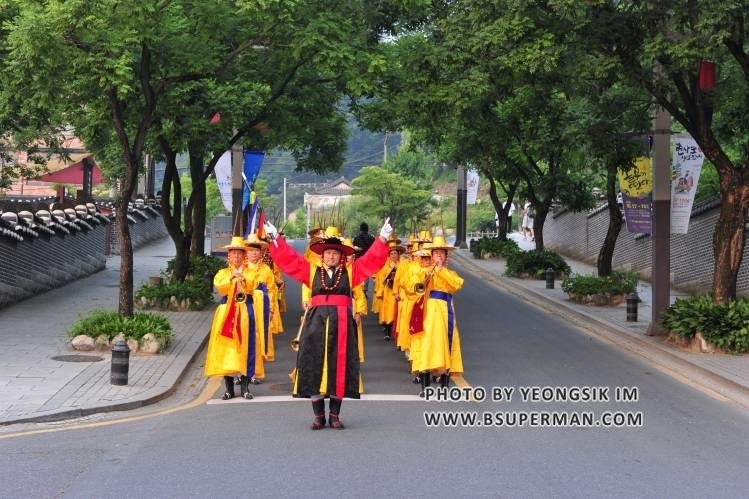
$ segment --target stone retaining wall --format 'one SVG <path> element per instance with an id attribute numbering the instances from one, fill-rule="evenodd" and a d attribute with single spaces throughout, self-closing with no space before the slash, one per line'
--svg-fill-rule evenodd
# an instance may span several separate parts
<path id="1" fill-rule="evenodd" d="M 29 223 L 18 222 L 15 227 L 10 212 L 3 212 L 7 216 L 0 227 L 0 308 L 61 286 L 104 269 L 108 254 L 119 254 L 113 216 L 105 216 L 98 213 L 75 216 L 69 215 L 67 220 L 56 219 L 60 226 L 55 226 L 55 220 L 46 226 L 43 221 L 34 219 Z M 134 249 L 148 242 L 165 237 L 167 233 L 160 212 L 153 208 L 135 211 L 129 215 L 130 227 Z"/>
<path id="2" fill-rule="evenodd" d="M 701 294 L 711 291 L 714 260 L 712 246 L 712 239 L 719 207 L 715 201 L 694 208 L 687 234 L 672 234 L 670 243 L 671 279 L 673 287 L 690 293 Z M 564 256 L 595 265 L 608 225 L 608 211 L 605 205 L 590 212 L 577 213 L 561 210 L 547 217 L 544 229 L 544 242 L 547 249 L 553 250 Z M 637 272 L 644 279 L 649 279 L 652 267 L 652 239 L 649 235 L 628 233 L 625 226 L 618 238 L 613 259 L 614 269 Z M 749 256 L 746 247 L 737 283 L 737 295 L 749 297 Z"/>

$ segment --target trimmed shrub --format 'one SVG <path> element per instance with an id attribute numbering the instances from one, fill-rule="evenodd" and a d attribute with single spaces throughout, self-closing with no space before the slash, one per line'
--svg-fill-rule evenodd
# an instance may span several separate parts
<path id="1" fill-rule="evenodd" d="M 724 304 L 717 304 L 713 302 L 712 296 L 708 294 L 678 300 L 664 311 L 661 322 L 664 328 L 674 334 L 692 340 L 699 331 L 704 339 L 727 352 L 736 353 L 744 353 L 749 351 L 749 300 L 745 298 L 731 301 Z"/>
<path id="2" fill-rule="evenodd" d="M 561 287 L 564 292 L 573 295 L 582 296 L 607 293 L 614 295 L 628 294 L 635 291 L 639 279 L 635 273 L 629 273 L 615 272 L 608 276 L 581 275 L 577 274 L 566 277 L 562 280 Z"/>
<path id="3" fill-rule="evenodd" d="M 161 273 L 166 282 L 162 285 L 154 284 L 145 284 L 135 292 L 135 306 L 140 309 L 151 310 L 203 310 L 214 303 L 212 280 L 217 271 L 227 265 L 225 259 L 209 255 L 202 255 L 190 258 L 190 267 L 185 281 L 176 281 L 172 279 L 175 259 L 168 261 L 166 271 Z"/>
<path id="4" fill-rule="evenodd" d="M 570 274 L 571 270 L 569 266 L 563 258 L 558 254 L 549 250 L 545 250 L 539 251 L 535 250 L 525 252 L 521 251 L 510 254 L 507 258 L 506 275 L 512 277 L 533 278 L 542 280 L 546 278 L 546 268 L 552 268 L 555 270 L 555 278 L 562 278 Z"/>
<path id="5" fill-rule="evenodd" d="M 490 238 L 485 236 L 471 242 L 471 251 L 475 258 L 481 259 L 486 258 L 492 258 L 501 257 L 506 258 L 511 254 L 516 253 L 521 251 L 517 243 L 511 239 L 501 239 L 497 237 Z"/>
<path id="6" fill-rule="evenodd" d="M 128 339 L 133 339 L 140 342 L 145 334 L 150 333 L 162 342 L 165 347 L 173 341 L 173 332 L 168 319 L 160 315 L 141 312 L 129 317 L 122 316 L 116 311 L 95 310 L 75 323 L 68 332 L 69 337 L 73 338 L 79 335 L 86 335 L 94 338 L 104 335 L 111 341 L 116 336 L 121 333 Z"/>

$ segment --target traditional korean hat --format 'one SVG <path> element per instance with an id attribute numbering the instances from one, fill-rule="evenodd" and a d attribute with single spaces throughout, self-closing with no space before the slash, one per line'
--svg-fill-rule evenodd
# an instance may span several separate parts
<path id="1" fill-rule="evenodd" d="M 348 256 L 355 253 L 354 247 L 345 245 L 342 239 L 335 237 L 326 237 L 320 241 L 310 244 L 309 249 L 313 252 L 320 255 L 327 249 L 333 249 L 341 252 L 343 256 Z"/>
<path id="2" fill-rule="evenodd" d="M 262 250 L 266 249 L 268 247 L 268 243 L 260 239 L 256 233 L 252 233 L 247 236 L 245 243 L 248 248 L 253 247 L 258 248 Z"/>
<path id="3" fill-rule="evenodd" d="M 388 253 L 391 251 L 395 250 L 396 251 L 401 255 L 405 252 L 406 252 L 406 248 L 405 247 L 400 245 L 400 239 L 393 239 L 391 238 L 388 242 Z"/>
<path id="4" fill-rule="evenodd" d="M 323 228 L 317 225 L 314 226 L 314 227 L 307 232 L 310 237 L 311 235 L 311 237 L 320 232 L 323 231 Z"/>
<path id="5" fill-rule="evenodd" d="M 357 246 L 354 245 L 351 239 L 346 238 L 342 240 L 342 243 L 346 246 L 354 249 L 354 251 L 359 251 L 362 249 Z"/>
<path id="6" fill-rule="evenodd" d="M 431 232 L 428 230 L 420 230 L 418 234 L 417 239 L 418 241 L 423 242 L 431 242 L 433 239 Z"/>
<path id="7" fill-rule="evenodd" d="M 427 248 L 419 248 L 421 249 L 417 249 L 412 252 L 412 255 L 419 257 L 431 257 L 431 251 Z"/>
<path id="8" fill-rule="evenodd" d="M 334 238 L 343 239 L 343 238 L 337 226 L 328 226 L 324 231 L 324 238 Z"/>
<path id="9" fill-rule="evenodd" d="M 425 243 L 424 248 L 425 249 L 433 250 L 438 249 L 445 250 L 449 252 L 450 251 L 457 249 L 457 247 L 450 245 L 448 245 L 444 237 L 440 235 L 435 237 L 431 243 Z"/>
<path id="10" fill-rule="evenodd" d="M 233 236 L 229 244 L 222 247 L 227 250 L 237 249 L 241 250 L 246 251 L 247 247 L 245 243 L 243 238 L 239 236 Z"/>

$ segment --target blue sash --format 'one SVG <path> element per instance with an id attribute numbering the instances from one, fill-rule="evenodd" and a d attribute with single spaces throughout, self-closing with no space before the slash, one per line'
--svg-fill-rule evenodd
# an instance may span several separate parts
<path id="1" fill-rule="evenodd" d="M 452 294 L 442 291 L 432 290 L 429 294 L 429 298 L 439 299 L 447 302 L 448 320 L 448 346 L 451 352 L 452 345 L 452 341 L 454 326 L 454 311 L 452 301 Z"/>

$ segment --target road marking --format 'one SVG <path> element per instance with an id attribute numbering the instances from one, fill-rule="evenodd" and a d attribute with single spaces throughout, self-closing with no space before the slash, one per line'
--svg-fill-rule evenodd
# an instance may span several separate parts
<path id="1" fill-rule="evenodd" d="M 65 431 L 102 427 L 131 422 L 144 420 L 152 418 L 182 411 L 203 405 L 212 398 L 216 391 L 218 390 L 222 380 L 216 377 L 208 378 L 206 385 L 197 398 L 183 405 L 166 409 L 153 413 L 137 416 L 131 416 L 118 419 L 75 425 L 64 427 L 47 428 L 0 435 L 0 440 L 2 440 L 19 437 L 51 433 Z"/>
<path id="2" fill-rule="evenodd" d="M 252 399 L 248 400 L 241 397 L 237 397 L 228 400 L 216 399 L 212 398 L 205 403 L 209 405 L 247 403 L 290 402 L 304 402 L 309 403 L 309 398 L 296 398 L 289 395 L 279 395 L 275 396 L 256 396 Z M 359 400 L 366 401 L 406 402 L 415 402 L 425 400 L 417 395 L 389 394 L 362 394 Z M 358 399 L 346 399 L 347 402 L 356 402 Z"/>

